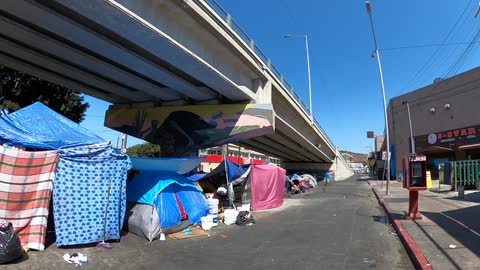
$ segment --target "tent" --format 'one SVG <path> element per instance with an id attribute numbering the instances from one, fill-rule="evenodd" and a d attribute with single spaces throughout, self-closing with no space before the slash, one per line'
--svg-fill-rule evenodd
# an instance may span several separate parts
<path id="1" fill-rule="evenodd" d="M 157 239 L 162 231 L 167 233 L 176 231 L 181 230 L 180 226 L 200 223 L 201 217 L 206 216 L 208 212 L 208 207 L 204 196 L 197 186 L 185 177 L 174 172 L 164 171 L 144 171 L 136 176 L 127 183 L 127 199 L 129 205 L 126 217 L 126 222 L 129 232 L 145 237 L 150 241 Z M 177 230 L 172 228 L 176 226 Z"/>
<path id="2" fill-rule="evenodd" d="M 20 110 L 0 117 L 0 142 L 4 147 L 0 148 L 0 160 L 9 160 L 9 164 L 1 167 L 9 169 L 0 173 L 0 181 L 14 185 L 20 176 L 24 185 L 36 185 L 44 191 L 40 193 L 23 192 L 24 189 L 9 189 L 4 186 L 0 189 L 5 197 L 14 194 L 17 201 L 45 202 L 41 205 L 23 204 L 15 211 L 7 206 L 0 207 L 0 218 L 13 222 L 15 232 L 27 236 L 21 240 L 23 246 L 43 251 L 49 209 L 48 205 L 52 192 L 53 182 L 53 211 L 55 223 L 56 240 L 57 246 L 81 244 L 111 239 L 119 239 L 125 211 L 125 184 L 127 172 L 131 165 L 129 158 L 96 135 L 38 102 Z M 27 226 L 20 224 L 16 217 L 28 209 L 42 209 L 40 214 L 27 217 Z M 51 166 L 36 174 L 34 168 L 41 166 L 47 168 L 47 160 L 40 157 L 42 152 L 56 155 L 55 166 Z M 11 149 L 16 147 L 30 151 L 19 151 Z M 34 150 L 49 150 L 51 151 L 32 151 Z M 32 168 L 27 170 L 25 164 Z M 41 238 L 33 238 L 38 234 Z"/>
<path id="3" fill-rule="evenodd" d="M 237 205 L 250 205 L 251 210 L 262 210 L 280 207 L 283 203 L 285 183 L 286 171 L 281 167 L 274 165 L 254 165 L 246 166 L 238 165 L 228 160 L 221 163 L 215 170 L 199 179 L 200 184 L 212 190 L 212 186 L 217 187 L 224 185 L 228 182 L 228 186 L 229 198 Z"/>

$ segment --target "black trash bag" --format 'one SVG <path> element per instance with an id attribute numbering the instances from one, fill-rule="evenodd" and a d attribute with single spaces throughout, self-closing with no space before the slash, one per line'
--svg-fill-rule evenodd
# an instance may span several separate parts
<path id="1" fill-rule="evenodd" d="M 254 225 L 255 223 L 255 221 L 253 217 L 249 211 L 240 211 L 236 219 L 236 224 L 240 226 L 245 226 Z"/>
<path id="2" fill-rule="evenodd" d="M 19 239 L 16 233 L 13 232 L 12 223 L 8 223 L 0 224 L 0 265 L 17 259 L 23 255 L 24 251 L 22 247 Z"/>

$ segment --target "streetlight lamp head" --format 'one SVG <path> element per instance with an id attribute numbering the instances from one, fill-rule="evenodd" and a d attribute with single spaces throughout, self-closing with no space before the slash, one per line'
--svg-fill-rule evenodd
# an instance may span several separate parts
<path id="1" fill-rule="evenodd" d="M 293 36 L 291 35 L 287 34 L 282 36 L 285 38 L 289 38 Z"/>
<path id="2" fill-rule="evenodd" d="M 370 1 L 366 1 L 365 4 L 367 12 L 370 16 L 371 13 L 371 6 Z"/>
<path id="3" fill-rule="evenodd" d="M 371 54 L 371 58 L 375 58 L 376 55 L 374 50 Z"/>

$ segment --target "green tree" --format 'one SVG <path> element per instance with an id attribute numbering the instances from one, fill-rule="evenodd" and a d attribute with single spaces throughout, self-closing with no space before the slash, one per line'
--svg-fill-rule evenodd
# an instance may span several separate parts
<path id="1" fill-rule="evenodd" d="M 138 150 L 141 146 L 143 144 L 138 144 L 127 148 L 127 150 L 126 154 L 129 156 L 137 157 L 138 155 Z"/>
<path id="2" fill-rule="evenodd" d="M 77 123 L 79 123 L 84 120 L 89 104 L 84 101 L 84 96 L 75 91 L 40 79 L 4 66 L 0 65 L 0 110 L 6 110 L 12 112 L 32 104 L 38 101 L 42 102 L 50 108 Z"/>
<path id="3" fill-rule="evenodd" d="M 138 144 L 131 147 L 127 148 L 127 153 L 129 156 L 150 157 L 160 157 L 161 152 L 160 151 L 160 146 L 150 143 L 146 142 L 148 143 Z"/>

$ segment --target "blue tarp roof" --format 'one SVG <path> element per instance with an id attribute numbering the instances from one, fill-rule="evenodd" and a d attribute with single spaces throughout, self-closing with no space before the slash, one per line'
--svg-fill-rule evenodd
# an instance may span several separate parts
<path id="1" fill-rule="evenodd" d="M 105 142 L 105 140 L 67 118 L 61 115 L 39 102 L 36 103 L 9 114 L 0 117 L 0 142 L 5 142 L 30 148 L 50 150 L 79 146 L 88 145 Z"/>
<path id="2" fill-rule="evenodd" d="M 170 185 L 175 184 L 186 187 L 190 187 L 198 190 L 198 188 L 189 180 L 185 177 L 174 172 L 164 171 L 144 171 L 135 177 L 127 183 L 127 201 L 134 202 L 143 203 L 153 205 L 157 197 L 157 195 Z"/>

